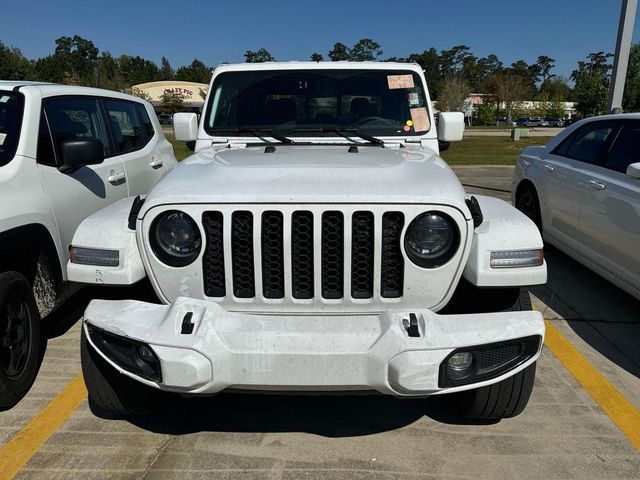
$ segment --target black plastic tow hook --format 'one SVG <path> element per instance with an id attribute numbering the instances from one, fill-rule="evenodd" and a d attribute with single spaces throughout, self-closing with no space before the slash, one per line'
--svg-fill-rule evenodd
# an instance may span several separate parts
<path id="1" fill-rule="evenodd" d="M 184 317 L 181 326 L 181 334 L 184 334 L 189 335 L 193 333 L 194 327 L 194 323 L 191 321 L 193 316 L 193 312 L 187 312 Z"/>
<path id="2" fill-rule="evenodd" d="M 403 319 L 403 325 L 408 334 L 409 337 L 420 337 L 420 333 L 418 323 L 417 317 L 414 313 L 410 313 L 409 319 Z"/>

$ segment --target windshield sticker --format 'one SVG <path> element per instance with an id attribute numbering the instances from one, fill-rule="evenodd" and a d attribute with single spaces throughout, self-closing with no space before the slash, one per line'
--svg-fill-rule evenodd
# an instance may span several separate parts
<path id="1" fill-rule="evenodd" d="M 409 132 L 411 130 L 411 126 L 407 125 L 406 124 L 403 128 L 404 133 L 405 132 Z"/>
<path id="2" fill-rule="evenodd" d="M 406 125 L 410 127 L 413 126 L 414 122 L 411 120 L 407 120 L 406 123 Z"/>
<path id="3" fill-rule="evenodd" d="M 409 74 L 405 75 L 387 75 L 389 89 L 414 88 L 414 84 L 413 75 Z"/>
<path id="4" fill-rule="evenodd" d="M 10 96 L 6 95 L 4 96 L 0 96 L 0 103 L 6 103 L 10 98 Z"/>
<path id="5" fill-rule="evenodd" d="M 420 106 L 420 98 L 418 93 L 416 92 L 409 92 L 408 95 L 408 101 L 409 105 L 411 108 Z"/>
<path id="6" fill-rule="evenodd" d="M 414 108 L 410 109 L 410 112 L 413 123 L 414 128 L 416 132 L 421 132 L 429 130 L 429 120 L 426 107 L 421 107 L 419 108 Z"/>
<path id="7" fill-rule="evenodd" d="M 4 145 L 5 140 L 7 136 L 7 134 L 5 133 L 0 133 L 0 146 Z"/>

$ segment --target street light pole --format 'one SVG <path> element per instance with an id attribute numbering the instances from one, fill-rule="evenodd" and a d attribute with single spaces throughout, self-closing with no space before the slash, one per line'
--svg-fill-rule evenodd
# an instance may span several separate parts
<path id="1" fill-rule="evenodd" d="M 620 17 L 613 70 L 609 88 L 608 111 L 611 113 L 621 111 L 622 107 L 623 94 L 631 45 L 638 0 L 622 0 L 622 8 Z"/>

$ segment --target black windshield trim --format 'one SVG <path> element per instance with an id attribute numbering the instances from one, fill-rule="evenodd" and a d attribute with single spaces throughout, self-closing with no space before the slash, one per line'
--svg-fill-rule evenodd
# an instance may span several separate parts
<path id="1" fill-rule="evenodd" d="M 0 156 L 0 167 L 7 165 L 16 157 L 16 153 L 18 149 L 21 140 L 22 126 L 23 121 L 24 117 L 24 113 L 25 99 L 23 94 L 18 91 L 17 92 L 15 88 L 11 90 L 0 90 L 0 94 L 6 94 L 12 96 L 16 96 L 18 99 L 18 107 L 17 126 L 16 133 L 17 137 L 15 145 L 11 150 L 8 150 L 8 156 L 6 160 L 2 160 Z"/>

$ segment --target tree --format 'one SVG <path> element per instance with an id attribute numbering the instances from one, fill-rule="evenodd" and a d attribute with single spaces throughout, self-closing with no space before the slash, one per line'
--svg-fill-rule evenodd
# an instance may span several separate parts
<path id="1" fill-rule="evenodd" d="M 0 78 L 4 79 L 21 80 L 32 78 L 33 70 L 31 63 L 23 55 L 19 48 L 13 47 L 9 47 L 0 41 Z"/>
<path id="2" fill-rule="evenodd" d="M 577 69 L 572 72 L 571 78 L 575 83 L 572 94 L 573 100 L 577 102 L 576 110 L 584 117 L 600 114 L 605 112 L 609 81 L 609 73 L 611 66 L 607 60 L 613 55 L 601 52 L 590 53 L 587 57 L 589 61 L 579 61 Z"/>
<path id="3" fill-rule="evenodd" d="M 552 77 L 555 77 L 549 72 L 554 68 L 555 64 L 555 60 L 550 57 L 545 55 L 540 55 L 537 59 L 536 65 L 543 82 L 546 81 Z"/>
<path id="4" fill-rule="evenodd" d="M 495 125 L 496 121 L 495 109 L 493 105 L 487 102 L 476 105 L 476 113 L 474 117 L 474 124 L 479 125 Z"/>
<path id="5" fill-rule="evenodd" d="M 185 95 L 181 93 L 170 93 L 168 92 L 163 94 L 160 98 L 162 103 L 161 110 L 165 112 L 174 113 L 177 111 L 181 110 L 183 106 L 186 99 Z"/>
<path id="6" fill-rule="evenodd" d="M 138 88 L 132 88 L 131 90 L 131 94 L 137 97 L 147 101 L 151 101 L 152 100 L 151 96 L 144 91 Z"/>
<path id="7" fill-rule="evenodd" d="M 555 75 L 543 81 L 540 88 L 540 93 L 547 93 L 550 99 L 554 100 L 567 101 L 571 93 L 571 89 L 568 84 L 566 80 L 561 76 L 555 76 Z"/>
<path id="8" fill-rule="evenodd" d="M 383 54 L 380 44 L 368 38 L 364 38 L 355 43 L 349 51 L 349 59 L 352 61 L 373 61 Z"/>
<path id="9" fill-rule="evenodd" d="M 83 38 L 78 35 L 71 37 L 63 36 L 55 40 L 56 46 L 53 56 L 54 62 L 58 64 L 61 69 L 62 77 L 56 80 L 68 83 L 90 83 L 92 78 L 99 51 L 92 41 Z M 60 69 L 56 74 L 60 75 Z"/>
<path id="10" fill-rule="evenodd" d="M 496 74 L 487 81 L 488 90 L 492 95 L 496 103 L 496 110 L 504 109 L 505 115 L 508 121 L 511 121 L 514 108 L 518 102 L 522 100 L 528 91 L 528 86 L 526 80 L 521 76 L 510 71 Z"/>
<path id="11" fill-rule="evenodd" d="M 438 102 L 437 106 L 439 111 L 460 111 L 465 112 L 468 108 L 468 98 L 471 91 L 469 83 L 458 76 L 452 76 L 444 80 L 441 91 L 438 97 Z"/>
<path id="12" fill-rule="evenodd" d="M 120 64 L 118 60 L 113 57 L 110 53 L 105 51 L 101 55 L 97 60 L 94 72 L 94 79 L 92 85 L 97 87 L 119 91 L 126 89 L 128 85 L 120 70 Z"/>
<path id="13" fill-rule="evenodd" d="M 320 54 L 316 52 L 315 52 L 311 55 L 310 59 L 315 62 L 319 62 L 323 61 L 323 56 Z"/>
<path id="14" fill-rule="evenodd" d="M 632 46 L 630 54 L 624 92 L 623 99 L 623 107 L 624 111 L 632 112 L 636 112 L 640 111 L 640 43 L 637 43 Z"/>
<path id="15" fill-rule="evenodd" d="M 211 69 L 206 66 L 200 59 L 194 59 L 190 65 L 180 67 L 176 70 L 175 79 L 181 81 L 185 81 L 208 84 L 211 76 Z"/>
<path id="16" fill-rule="evenodd" d="M 135 85 L 152 81 L 157 77 L 158 69 L 156 64 L 139 56 L 134 57 L 127 55 L 122 55 L 119 60 L 120 66 L 120 71 L 128 85 Z"/>
<path id="17" fill-rule="evenodd" d="M 173 80 L 175 77 L 175 73 L 169 62 L 167 58 L 163 56 L 161 60 L 161 65 L 157 72 L 156 76 L 157 80 Z"/>
<path id="18" fill-rule="evenodd" d="M 277 61 L 274 57 L 269 51 L 264 48 L 261 48 L 257 51 L 247 50 L 244 55 L 246 63 L 253 63 L 270 62 Z"/>
<path id="19" fill-rule="evenodd" d="M 342 61 L 350 59 L 350 52 L 348 47 L 342 43 L 338 42 L 339 43 L 335 43 L 333 49 L 329 51 L 328 55 L 331 61 Z"/>

